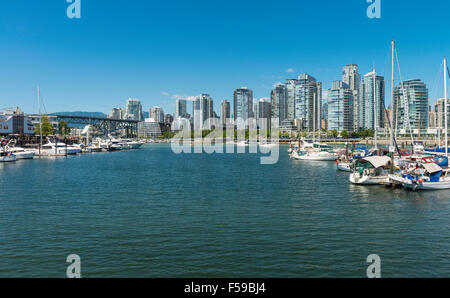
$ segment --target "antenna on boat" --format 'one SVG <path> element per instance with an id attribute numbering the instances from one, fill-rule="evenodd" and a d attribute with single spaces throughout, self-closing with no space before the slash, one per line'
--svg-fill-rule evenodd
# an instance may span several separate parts
<path id="1" fill-rule="evenodd" d="M 391 109 L 390 122 L 394 124 L 394 73 L 395 65 L 394 67 L 395 59 L 395 42 L 393 39 L 391 43 L 392 51 L 392 59 L 391 78 Z M 395 133 L 392 126 L 390 128 L 391 132 L 390 139 L 390 147 L 392 148 L 394 144 L 394 137 L 395 139 L 394 132 L 396 135 L 396 130 Z M 398 102 L 396 105 L 397 106 Z"/>
<path id="2" fill-rule="evenodd" d="M 378 148 L 377 139 L 378 118 L 377 111 L 377 107 L 376 90 L 377 92 L 376 83 L 376 78 L 377 76 L 375 70 L 375 66 L 373 69 L 373 87 L 374 113 L 374 147 L 377 151 Z"/>

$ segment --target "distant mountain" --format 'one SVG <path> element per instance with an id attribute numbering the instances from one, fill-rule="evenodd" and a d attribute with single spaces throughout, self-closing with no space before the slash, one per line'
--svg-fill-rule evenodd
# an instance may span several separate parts
<path id="1" fill-rule="evenodd" d="M 52 115 L 56 115 L 69 116 L 88 117 L 107 118 L 107 115 L 101 112 L 89 112 L 75 111 L 73 112 L 60 112 L 49 114 Z"/>

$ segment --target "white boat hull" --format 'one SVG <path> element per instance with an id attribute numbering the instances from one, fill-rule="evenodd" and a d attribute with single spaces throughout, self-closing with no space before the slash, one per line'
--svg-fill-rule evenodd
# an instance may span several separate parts
<path id="1" fill-rule="evenodd" d="M 14 155 L 16 155 L 17 159 L 34 159 L 35 155 L 35 152 L 15 152 Z"/>
<path id="2" fill-rule="evenodd" d="M 303 155 L 299 155 L 295 152 L 290 156 L 293 158 L 297 160 L 316 161 L 336 161 L 337 159 L 337 155 L 331 154 L 324 152 L 307 154 Z"/>
<path id="3" fill-rule="evenodd" d="M 337 165 L 337 169 L 341 171 L 348 172 L 352 172 L 350 164 L 346 163 L 338 163 Z"/>
<path id="4" fill-rule="evenodd" d="M 387 176 L 369 176 L 365 175 L 361 176 L 358 174 L 354 173 L 350 175 L 350 181 L 352 184 L 365 185 L 374 185 L 385 184 L 389 183 L 389 177 Z"/>
<path id="5" fill-rule="evenodd" d="M 13 162 L 17 160 L 17 157 L 15 155 L 12 155 L 8 156 L 1 156 L 0 158 L 0 162 Z"/>
<path id="6" fill-rule="evenodd" d="M 414 183 L 410 180 L 402 184 L 405 188 L 413 190 L 428 190 L 428 191 L 445 190 L 450 189 L 450 181 L 432 182 Z"/>

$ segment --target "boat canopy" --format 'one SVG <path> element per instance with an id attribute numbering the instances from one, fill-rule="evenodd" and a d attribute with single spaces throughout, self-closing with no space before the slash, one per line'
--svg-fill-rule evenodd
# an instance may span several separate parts
<path id="1" fill-rule="evenodd" d="M 391 160 L 391 158 L 387 156 L 369 156 L 371 157 L 364 158 L 358 161 L 361 163 L 370 163 L 374 168 L 378 168 L 386 166 L 390 164 Z"/>
<path id="2" fill-rule="evenodd" d="M 430 163 L 428 164 L 423 164 L 423 166 L 427 172 L 431 174 L 435 173 L 443 171 L 442 170 L 442 168 L 438 165 L 434 163 Z"/>

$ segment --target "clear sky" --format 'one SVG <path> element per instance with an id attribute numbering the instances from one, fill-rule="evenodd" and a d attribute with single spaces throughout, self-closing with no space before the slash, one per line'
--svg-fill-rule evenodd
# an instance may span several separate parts
<path id="1" fill-rule="evenodd" d="M 324 89 L 330 88 L 332 81 L 341 78 L 342 67 L 346 64 L 359 64 L 361 74 L 369 72 L 374 64 L 379 74 L 386 76 L 387 86 L 386 102 L 390 103 L 390 76 L 389 55 L 390 39 L 396 39 L 403 79 L 420 78 L 427 83 L 432 101 L 443 96 L 442 79 L 439 74 L 443 56 L 450 55 L 449 16 L 450 0 L 381 0 L 381 19 L 368 19 L 366 11 L 369 4 L 364 0 L 288 0 L 284 1 L 254 0 L 160 0 L 81 0 L 81 19 L 69 19 L 66 14 L 67 0 L 21 0 L 17 1 L 2 1 L 0 8 L 0 109 L 19 106 L 28 113 L 37 112 L 36 85 L 40 85 L 47 112 L 72 111 L 97 111 L 108 113 L 112 107 L 125 106 L 126 98 L 140 98 L 146 112 L 153 104 L 163 107 L 166 113 L 174 113 L 175 95 L 190 96 L 208 92 L 214 99 L 216 112 L 223 98 L 232 101 L 233 89 L 245 86 L 253 89 L 255 98 L 269 97 L 271 86 L 285 79 L 297 77 L 299 73 L 306 72 L 323 82 Z"/>

